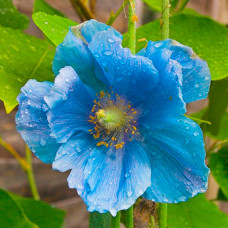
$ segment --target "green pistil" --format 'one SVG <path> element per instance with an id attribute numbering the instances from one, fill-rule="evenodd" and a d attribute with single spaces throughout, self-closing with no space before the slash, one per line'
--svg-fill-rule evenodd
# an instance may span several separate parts
<path id="1" fill-rule="evenodd" d="M 97 113 L 96 111 L 96 116 L 100 124 L 104 126 L 105 128 L 109 130 L 113 130 L 119 127 L 124 125 L 126 121 L 126 116 L 124 112 L 117 107 L 115 106 L 111 106 L 113 107 L 108 107 L 105 109 L 100 109 Z"/>

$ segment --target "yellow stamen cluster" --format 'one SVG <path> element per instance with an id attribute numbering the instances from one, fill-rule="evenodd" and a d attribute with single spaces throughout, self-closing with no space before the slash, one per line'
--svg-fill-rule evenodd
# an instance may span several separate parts
<path id="1" fill-rule="evenodd" d="M 91 114 L 88 121 L 94 124 L 94 128 L 89 130 L 89 133 L 92 134 L 95 139 L 101 139 L 97 144 L 97 146 L 114 147 L 117 149 L 122 149 L 126 141 L 131 141 L 137 132 L 136 121 L 137 112 L 132 106 L 130 102 L 126 103 L 126 101 L 122 99 L 118 94 L 111 93 L 111 95 L 107 94 L 101 90 L 99 95 L 97 95 L 98 99 L 93 100 L 94 104 L 91 110 Z"/>

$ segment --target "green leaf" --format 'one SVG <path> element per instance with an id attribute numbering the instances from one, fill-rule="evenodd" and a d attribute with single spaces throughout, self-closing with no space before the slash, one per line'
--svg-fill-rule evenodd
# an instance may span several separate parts
<path id="1" fill-rule="evenodd" d="M 217 199 L 215 200 L 222 201 L 228 201 L 228 199 L 224 194 L 221 189 L 221 187 L 218 192 Z"/>
<path id="2" fill-rule="evenodd" d="M 10 194 L 20 205 L 23 209 L 24 212 L 29 219 L 29 220 L 35 224 L 40 228 L 45 228 L 49 227 L 60 228 L 62 227 L 65 215 L 65 211 L 61 210 L 50 205 L 44 202 L 35 200 L 30 198 L 26 198 L 10 193 Z"/>
<path id="3" fill-rule="evenodd" d="M 227 227 L 228 221 L 228 217 L 225 213 L 221 212 L 217 206 L 213 203 L 207 200 L 204 194 L 200 194 L 186 202 L 184 202 L 176 204 L 168 204 L 168 218 L 167 222 L 169 228 L 223 228 Z"/>
<path id="4" fill-rule="evenodd" d="M 170 18 L 170 38 L 174 39 L 180 42 L 193 48 L 197 55 L 203 59 L 207 61 L 211 72 L 212 80 L 218 80 L 227 77 L 228 67 L 228 44 L 227 40 L 228 30 L 226 27 L 207 17 L 202 17 L 190 15 L 183 14 L 179 14 Z M 161 40 L 160 23 L 158 19 L 152 22 L 142 26 L 137 29 L 137 40 L 140 39 L 145 38 L 148 40 L 156 41 Z M 146 42 L 137 42 L 137 52 L 146 45 Z M 126 34 L 125 36 L 125 43 L 126 41 Z M 123 44 L 126 46 L 126 43 Z"/>
<path id="5" fill-rule="evenodd" d="M 52 15 L 56 15 L 60 16 L 65 17 L 64 14 L 59 11 L 48 4 L 46 1 L 42 0 L 36 0 L 34 3 L 33 14 L 38 12 L 42 12 Z"/>
<path id="6" fill-rule="evenodd" d="M 111 227 L 111 219 L 112 217 L 110 213 L 104 213 L 92 212 L 91 214 L 90 212 L 89 221 L 89 228 L 104 228 Z"/>
<path id="7" fill-rule="evenodd" d="M 22 14 L 18 12 L 14 5 L 13 6 L 12 0 L 0 0 L 0 25 L 6 27 L 11 27 L 11 28 L 23 30 L 27 28 L 29 24 L 29 18 Z"/>
<path id="8" fill-rule="evenodd" d="M 44 228 L 51 227 L 60 228 L 62 227 L 65 214 L 65 212 L 50 205 L 46 203 L 41 201 L 37 201 L 33 199 L 27 198 L 22 197 L 6 191 L 0 188 L 0 221 L 1 227 L 8 228 L 14 227 L 15 228 Z"/>
<path id="9" fill-rule="evenodd" d="M 77 23 L 69 19 L 65 18 L 55 15 L 49 15 L 45 13 L 39 12 L 34 14 L 33 15 L 32 17 L 34 22 L 42 31 L 53 43 L 56 46 L 63 42 L 63 40 L 68 32 L 70 26 L 74 26 L 78 24 Z"/>
<path id="10" fill-rule="evenodd" d="M 209 96 L 209 103 L 208 108 L 203 117 L 203 119 L 205 119 L 211 122 L 211 126 L 206 125 L 202 125 L 203 130 L 206 131 L 209 136 L 216 139 L 224 140 L 228 140 L 228 114 L 227 110 L 228 104 L 228 77 L 222 80 L 212 82 L 210 89 Z"/>
<path id="11" fill-rule="evenodd" d="M 209 162 L 210 170 L 216 181 L 219 185 L 226 198 L 228 198 L 228 144 L 218 151 L 218 153 L 215 153 L 211 154 Z"/>
<path id="12" fill-rule="evenodd" d="M 8 228 L 14 227 L 15 228 L 40 228 L 35 224 L 34 224 L 28 219 L 19 203 L 7 192 L 1 189 L 0 190 L 0 221 L 1 227 Z"/>
<path id="13" fill-rule="evenodd" d="M 54 75 L 52 72 L 52 66 L 51 64 L 54 57 L 54 49 L 46 42 L 37 38 L 27 35 L 17 30 L 10 29 L 8 28 L 0 27 L 0 70 L 0 85 L 1 89 L 0 98 L 4 102 L 7 113 L 9 113 L 17 104 L 16 98 L 19 93 L 22 86 L 30 79 L 36 79 L 39 81 L 54 81 Z"/>
<path id="14" fill-rule="evenodd" d="M 149 6 L 152 10 L 160 12 L 162 11 L 162 0 L 141 0 Z M 171 9 L 170 11 L 176 7 L 179 1 L 180 0 L 170 0 Z"/>

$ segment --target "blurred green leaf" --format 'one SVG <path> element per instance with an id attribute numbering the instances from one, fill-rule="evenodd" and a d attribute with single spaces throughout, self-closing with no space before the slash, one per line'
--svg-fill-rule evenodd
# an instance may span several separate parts
<path id="1" fill-rule="evenodd" d="M 112 217 L 110 213 L 105 213 L 91 212 L 89 218 L 89 228 L 104 228 L 111 227 L 111 219 Z"/>
<path id="2" fill-rule="evenodd" d="M 37 38 L 27 35 L 19 31 L 7 28 L 0 27 L 0 70 L 0 85 L 1 89 L 0 98 L 4 102 L 7 113 L 9 113 L 17 104 L 16 98 L 19 93 L 22 86 L 30 79 L 36 79 L 39 81 L 54 81 L 54 75 L 52 72 L 52 68 L 51 64 L 53 60 L 54 56 L 54 51 L 52 47 L 46 42 Z"/>
<path id="3" fill-rule="evenodd" d="M 11 27 L 11 28 L 23 30 L 27 28 L 29 24 L 29 18 L 22 14 L 18 12 L 14 5 L 13 6 L 12 0 L 0 0 L 0 25 L 6 27 Z"/>
<path id="4" fill-rule="evenodd" d="M 176 204 L 169 204 L 168 207 L 168 219 L 167 223 L 169 228 L 223 228 L 227 227 L 228 221 L 228 216 L 224 213 L 220 211 L 218 207 L 214 203 L 207 200 L 204 194 L 200 194 L 186 202 L 184 202 Z"/>
<path id="5" fill-rule="evenodd" d="M 35 224 L 40 228 L 54 227 L 55 228 L 61 228 L 63 224 L 65 215 L 65 211 L 59 209 L 52 206 L 47 203 L 29 198 L 22 197 L 11 193 L 10 194 L 20 205 L 23 209 L 24 212 L 29 219 L 29 220 Z"/>
<path id="6" fill-rule="evenodd" d="M 209 97 L 209 103 L 208 108 L 203 117 L 203 119 L 205 119 L 211 122 L 213 124 L 210 126 L 206 125 L 202 125 L 203 130 L 206 131 L 209 136 L 216 139 L 224 140 L 228 140 L 228 114 L 227 110 L 228 104 L 228 77 L 224 79 L 217 81 L 213 81 L 210 88 Z"/>
<path id="7" fill-rule="evenodd" d="M 214 153 L 210 155 L 209 165 L 210 167 L 211 172 L 214 177 L 216 181 L 219 185 L 226 198 L 228 198 L 228 144 L 224 146 L 217 152 L 219 153 Z"/>
<path id="8" fill-rule="evenodd" d="M 149 6 L 152 10 L 160 12 L 162 11 L 162 0 L 141 0 Z M 176 7 L 179 1 L 180 0 L 170 0 L 171 9 L 170 11 Z"/>
<path id="9" fill-rule="evenodd" d="M 224 194 L 221 189 L 221 187 L 218 192 L 217 199 L 215 200 L 222 201 L 228 201 L 228 199 Z"/>
<path id="10" fill-rule="evenodd" d="M 48 204 L 44 202 L 18 196 L 12 193 L 6 191 L 0 188 L 0 221 L 1 227 L 8 228 L 44 228 L 51 227 L 60 228 L 62 227 L 65 214 L 65 212 L 59 209 L 55 208 Z"/>
<path id="11" fill-rule="evenodd" d="M 33 14 L 38 12 L 42 12 L 52 15 L 56 15 L 60 16 L 65 17 L 64 14 L 59 11 L 51 6 L 44 0 L 37 0 L 34 2 L 33 13 Z"/>
<path id="12" fill-rule="evenodd" d="M 6 228 L 12 228 L 10 227 L 17 228 L 39 228 L 36 224 L 32 223 L 25 214 L 22 208 L 18 202 L 7 192 L 1 189 L 0 190 L 0 221 L 1 227 Z"/>
<path id="13" fill-rule="evenodd" d="M 203 17 L 184 14 L 177 14 L 170 18 L 170 38 L 174 39 L 180 42 L 193 48 L 193 49 L 199 57 L 207 61 L 212 75 L 212 80 L 218 80 L 227 77 L 228 67 L 228 44 L 227 40 L 228 30 L 226 27 L 207 17 Z M 148 40 L 156 41 L 161 40 L 160 25 L 159 19 L 142 26 L 137 29 L 137 40 L 140 39 L 145 38 Z M 137 42 L 137 51 L 141 50 L 146 44 L 146 42 Z M 125 34 L 124 46 L 126 46 L 127 37 Z"/>
<path id="14" fill-rule="evenodd" d="M 77 23 L 67 18 L 65 18 L 55 15 L 49 15 L 45 13 L 40 12 L 33 14 L 33 16 L 32 17 L 34 22 L 42 31 L 53 43 L 53 44 L 57 46 L 58 45 L 62 42 L 68 32 L 70 26 L 74 26 L 78 24 Z"/>

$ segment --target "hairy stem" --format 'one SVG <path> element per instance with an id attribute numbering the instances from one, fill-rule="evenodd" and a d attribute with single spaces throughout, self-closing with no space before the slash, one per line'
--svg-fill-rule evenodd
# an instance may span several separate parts
<path id="1" fill-rule="evenodd" d="M 161 31 L 161 39 L 164 39 L 162 40 L 169 38 L 169 0 L 162 0 L 162 16 Z"/>
<path id="2" fill-rule="evenodd" d="M 133 226 L 134 222 L 133 224 L 133 206 L 132 206 L 127 210 L 126 211 L 125 217 L 126 225 L 125 223 L 126 227 L 127 228 L 133 228 L 134 224 Z"/>
<path id="3" fill-rule="evenodd" d="M 135 0 L 129 0 L 130 5 L 129 3 L 128 18 L 128 47 L 131 51 L 134 55 L 135 54 L 136 44 L 136 26 L 137 18 L 136 13 Z"/>
<path id="4" fill-rule="evenodd" d="M 158 212 L 158 220 L 159 228 L 166 228 L 167 226 L 167 203 L 159 203 Z"/>
<path id="5" fill-rule="evenodd" d="M 118 16 L 119 16 L 122 11 L 127 5 L 129 2 L 129 0 L 125 0 L 121 6 L 115 14 L 114 15 L 113 10 L 111 13 L 109 18 L 106 23 L 106 24 L 111 26 L 114 22 Z"/>
<path id="6" fill-rule="evenodd" d="M 121 213 L 120 210 L 115 217 L 112 217 L 111 224 L 111 228 L 119 228 L 120 226 L 120 219 L 121 215 L 120 217 Z"/>
<path id="7" fill-rule="evenodd" d="M 29 165 L 29 169 L 27 170 L 26 171 L 27 175 L 31 190 L 33 196 L 35 200 L 39 200 L 40 198 L 37 188 L 35 181 L 33 170 L 32 163 L 32 155 L 30 150 L 26 144 L 26 160 Z"/>

